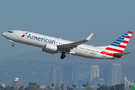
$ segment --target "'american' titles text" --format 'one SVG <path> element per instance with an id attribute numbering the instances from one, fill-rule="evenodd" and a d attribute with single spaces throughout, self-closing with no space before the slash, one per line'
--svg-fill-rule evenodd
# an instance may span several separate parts
<path id="1" fill-rule="evenodd" d="M 26 37 L 28 38 L 39 41 L 48 43 L 55 44 L 57 42 L 55 40 L 47 39 L 45 36 L 44 38 L 38 37 L 30 34 Z"/>

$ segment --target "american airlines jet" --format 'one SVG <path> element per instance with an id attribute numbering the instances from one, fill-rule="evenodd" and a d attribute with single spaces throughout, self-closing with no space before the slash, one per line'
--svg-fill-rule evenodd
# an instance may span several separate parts
<path id="1" fill-rule="evenodd" d="M 88 45 L 82 44 L 90 40 L 93 34 L 92 32 L 86 39 L 76 42 L 69 41 L 61 39 L 48 36 L 35 33 L 26 31 L 16 30 L 10 30 L 10 31 L 2 33 L 3 36 L 8 39 L 9 42 L 12 42 L 12 46 L 14 46 L 14 42 L 16 42 L 33 46 L 37 47 L 42 48 L 42 51 L 48 53 L 53 54 L 57 53 L 61 53 L 61 54 L 60 58 L 63 59 L 67 56 L 64 54 L 74 55 L 87 58 L 96 59 L 114 59 L 121 58 L 126 55 L 131 53 L 129 52 L 124 52 L 125 49 L 133 33 L 134 32 L 130 31 L 127 32 L 115 41 L 109 45 L 105 46 L 96 46 L 96 47 Z"/>

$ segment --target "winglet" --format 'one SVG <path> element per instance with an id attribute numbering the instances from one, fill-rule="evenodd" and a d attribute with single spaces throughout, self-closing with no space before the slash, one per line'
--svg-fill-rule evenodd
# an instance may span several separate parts
<path id="1" fill-rule="evenodd" d="M 93 34 L 92 32 L 86 39 L 88 42 L 90 40 Z"/>

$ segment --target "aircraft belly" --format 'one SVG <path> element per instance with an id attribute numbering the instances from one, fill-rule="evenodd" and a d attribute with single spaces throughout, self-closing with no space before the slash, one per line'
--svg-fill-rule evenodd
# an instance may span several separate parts
<path id="1" fill-rule="evenodd" d="M 96 58 L 97 55 L 93 54 L 90 53 L 90 52 L 83 50 L 75 50 L 76 54 L 74 55 L 87 58 L 92 58 L 92 59 Z"/>
<path id="2" fill-rule="evenodd" d="M 74 49 L 76 50 L 73 50 L 77 53 L 74 55 L 87 58 L 96 59 L 112 59 L 114 57 L 106 56 L 105 56 L 99 53 L 95 53 L 89 52 L 85 50 Z"/>

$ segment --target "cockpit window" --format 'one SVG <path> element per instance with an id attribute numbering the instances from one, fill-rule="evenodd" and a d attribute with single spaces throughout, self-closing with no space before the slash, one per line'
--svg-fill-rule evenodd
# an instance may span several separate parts
<path id="1" fill-rule="evenodd" d="M 13 31 L 8 31 L 9 33 L 13 33 Z"/>

